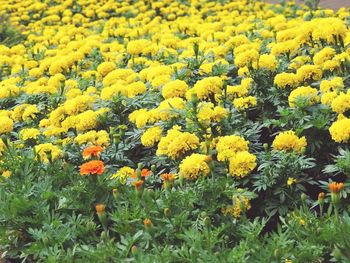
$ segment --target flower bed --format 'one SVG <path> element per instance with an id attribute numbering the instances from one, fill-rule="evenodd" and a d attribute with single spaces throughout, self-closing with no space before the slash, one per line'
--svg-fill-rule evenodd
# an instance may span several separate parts
<path id="1" fill-rule="evenodd" d="M 272 5 L 259 1 L 55 1 L 1 1 L 0 15 L 9 14 L 11 25 L 21 36 L 0 46 L 0 244 L 4 260 L 34 262 L 205 262 L 349 262 L 350 219 L 347 213 L 350 169 L 349 141 L 350 137 L 350 11 L 342 8 L 338 11 L 302 9 L 292 3 Z"/>

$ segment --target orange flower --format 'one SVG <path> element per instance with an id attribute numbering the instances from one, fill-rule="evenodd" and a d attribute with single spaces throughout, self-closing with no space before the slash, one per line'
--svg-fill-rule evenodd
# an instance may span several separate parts
<path id="1" fill-rule="evenodd" d="M 81 165 L 80 168 L 80 174 L 83 175 L 95 174 L 100 175 L 104 172 L 105 169 L 104 164 L 102 161 L 98 160 L 93 160 L 88 162 L 87 162 Z"/>
<path id="2" fill-rule="evenodd" d="M 344 187 L 344 184 L 343 183 L 331 182 L 333 183 L 329 183 L 328 186 L 329 190 L 333 193 L 336 194 L 340 192 Z"/>
<path id="3" fill-rule="evenodd" d="M 152 172 L 150 170 L 146 169 L 142 169 L 141 172 L 141 177 L 145 177 L 150 176 Z M 136 169 L 131 177 L 131 178 L 135 178 L 133 179 L 137 178 L 137 171 Z"/>
<path id="4" fill-rule="evenodd" d="M 176 179 L 176 175 L 172 174 L 162 174 L 161 177 L 163 181 L 174 181 Z"/>
<path id="5" fill-rule="evenodd" d="M 99 157 L 100 154 L 103 150 L 104 149 L 100 146 L 92 146 L 85 148 L 83 151 L 83 155 L 84 159 L 87 159 L 93 157 Z"/>
<path id="6" fill-rule="evenodd" d="M 98 204 L 95 206 L 96 212 L 97 214 L 101 214 L 105 212 L 105 205 L 103 204 Z"/>
<path id="7" fill-rule="evenodd" d="M 140 180 L 132 182 L 132 185 L 135 186 L 136 189 L 140 189 L 142 186 L 144 182 L 143 180 Z"/>

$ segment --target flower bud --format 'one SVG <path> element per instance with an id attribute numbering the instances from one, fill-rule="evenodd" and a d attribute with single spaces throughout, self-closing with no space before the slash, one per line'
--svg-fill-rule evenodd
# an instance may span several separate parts
<path id="1" fill-rule="evenodd" d="M 203 223 L 204 221 L 204 225 L 208 227 L 209 226 L 211 225 L 211 221 L 210 217 L 206 216 L 208 217 L 205 217 Z"/>
<path id="2" fill-rule="evenodd" d="M 151 220 L 147 218 L 143 221 L 145 229 L 147 230 L 151 230 L 153 226 L 153 224 Z"/>
<path id="3" fill-rule="evenodd" d="M 131 248 L 131 252 L 134 256 L 138 251 L 138 249 L 136 245 L 133 245 Z"/>
<path id="4" fill-rule="evenodd" d="M 263 145 L 265 151 L 268 151 L 268 145 L 269 144 L 265 143 Z"/>
<path id="5" fill-rule="evenodd" d="M 165 208 L 164 210 L 164 214 L 167 218 L 168 217 L 171 215 L 171 209 L 169 208 Z"/>
<path id="6" fill-rule="evenodd" d="M 156 172 L 156 165 L 152 165 L 151 168 L 152 173 L 155 174 Z"/>

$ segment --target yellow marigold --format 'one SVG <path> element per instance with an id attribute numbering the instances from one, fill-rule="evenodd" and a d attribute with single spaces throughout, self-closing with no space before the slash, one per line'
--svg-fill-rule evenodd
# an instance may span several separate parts
<path id="1" fill-rule="evenodd" d="M 248 94 L 248 90 L 247 88 L 242 86 L 243 85 L 237 85 L 233 86 L 227 85 L 227 91 L 226 91 L 228 96 L 230 96 L 234 98 L 246 96 Z"/>
<path id="2" fill-rule="evenodd" d="M 238 196 L 234 198 L 233 199 L 233 204 L 230 206 L 225 207 L 221 210 L 222 212 L 225 216 L 230 215 L 234 218 L 239 218 L 243 212 L 250 209 L 251 207 L 250 202 L 248 198 L 244 196 Z"/>
<path id="3" fill-rule="evenodd" d="M 138 95 L 145 93 L 147 90 L 146 86 L 143 82 L 139 81 L 132 83 L 128 85 L 127 84 L 126 90 L 127 88 L 127 96 L 130 98 L 132 98 Z"/>
<path id="4" fill-rule="evenodd" d="M 188 90 L 186 93 L 186 97 L 189 101 L 194 93 L 200 100 L 205 99 L 216 94 L 221 94 L 223 86 L 223 82 L 221 78 L 219 77 L 208 77 L 201 80 L 197 81 L 193 88 Z"/>
<path id="5" fill-rule="evenodd" d="M 236 66 L 240 68 L 251 65 L 252 64 L 257 62 L 259 58 L 259 53 L 258 51 L 254 49 L 251 49 L 244 52 L 240 53 L 235 57 L 235 61 L 234 62 Z"/>
<path id="6" fill-rule="evenodd" d="M 128 119 L 129 117 L 129 121 L 135 124 L 137 128 L 141 128 L 145 126 L 148 122 L 150 118 L 150 115 L 147 109 L 138 109 L 140 110 L 136 110 L 129 114 Z"/>
<path id="7" fill-rule="evenodd" d="M 97 68 L 97 72 L 103 77 L 105 76 L 112 71 L 116 69 L 116 67 L 115 63 L 111 62 L 104 62 L 100 64 Z"/>
<path id="8" fill-rule="evenodd" d="M 51 143 L 46 143 L 44 144 L 40 144 L 35 146 L 35 151 L 43 162 L 47 163 L 49 161 L 48 156 L 49 153 L 51 160 L 55 160 L 62 156 L 62 152 L 59 147 L 54 145 Z"/>
<path id="9" fill-rule="evenodd" d="M 336 121 L 330 126 L 329 131 L 333 140 L 336 142 L 341 143 L 345 143 L 349 141 L 350 137 L 350 119 L 348 118 L 344 118 Z"/>
<path id="10" fill-rule="evenodd" d="M 84 144 L 88 144 L 102 146 L 108 146 L 110 142 L 109 134 L 104 130 L 100 130 L 102 131 L 90 131 L 82 134 L 78 134 L 74 139 L 74 143 L 75 142 L 80 145 Z"/>
<path id="11" fill-rule="evenodd" d="M 288 73 L 282 72 L 284 73 L 277 74 L 274 79 L 274 84 L 279 88 L 292 88 L 297 86 L 299 82 L 296 74 L 292 73 Z"/>
<path id="12" fill-rule="evenodd" d="M 208 163 L 207 165 L 208 158 L 206 155 L 200 154 L 193 154 L 189 156 L 188 156 L 183 160 L 182 161 L 179 166 L 179 172 L 184 178 L 189 179 L 195 179 L 201 176 L 205 176 L 209 174 L 210 170 Z"/>
<path id="13" fill-rule="evenodd" d="M 324 63 L 326 61 L 332 59 L 336 52 L 333 48 L 329 47 L 326 47 L 314 55 L 313 60 L 314 64 L 316 65 L 320 65 Z"/>
<path id="14" fill-rule="evenodd" d="M 156 155 L 166 155 L 173 159 L 175 159 L 186 152 L 192 150 L 197 149 L 199 144 L 199 138 L 194 134 L 187 132 L 181 132 L 179 126 L 175 126 L 170 130 L 168 131 L 166 136 L 161 138 L 160 142 L 159 142 L 157 151 Z"/>
<path id="15" fill-rule="evenodd" d="M 256 156 L 252 154 L 247 151 L 241 151 L 236 153 L 231 157 L 229 159 L 229 171 L 232 176 L 236 176 L 241 177 L 247 176 L 250 172 L 254 170 L 257 164 L 256 161 Z"/>
<path id="16" fill-rule="evenodd" d="M 235 108 L 239 111 L 253 107 L 257 105 L 257 101 L 256 97 L 251 96 L 247 96 L 249 97 L 236 98 L 233 100 L 233 104 Z"/>
<path id="17" fill-rule="evenodd" d="M 270 71 L 274 71 L 276 69 L 277 65 L 277 61 L 275 56 L 274 55 L 264 54 L 259 57 L 258 65 L 260 69 L 261 68 L 266 69 Z"/>
<path id="18" fill-rule="evenodd" d="M 181 80 L 175 80 L 165 84 L 162 89 L 162 96 L 166 99 L 174 97 L 184 97 L 188 89 L 188 86 L 186 82 Z"/>
<path id="19" fill-rule="evenodd" d="M 207 125 L 209 125 L 211 121 L 212 122 L 218 122 L 220 121 L 227 116 L 228 113 L 226 109 L 220 106 L 216 106 L 215 108 L 213 103 L 206 102 L 202 102 L 198 104 L 198 110 L 199 108 L 197 115 L 198 121 Z"/>
<path id="20" fill-rule="evenodd" d="M 127 96 L 128 94 L 127 86 L 122 84 L 123 83 L 116 83 L 108 87 L 103 88 L 100 95 L 102 100 L 111 100 L 113 97 L 118 95 L 118 94 L 122 95 Z"/>
<path id="21" fill-rule="evenodd" d="M 22 115 L 22 119 L 25 121 L 29 119 L 35 119 L 36 116 L 39 112 L 39 110 L 36 105 L 28 105 L 24 110 Z"/>
<path id="22" fill-rule="evenodd" d="M 321 102 L 324 106 L 325 105 L 331 106 L 333 100 L 338 96 L 337 92 L 325 92 L 323 95 L 322 93 Z"/>
<path id="23" fill-rule="evenodd" d="M 321 92 L 327 92 L 339 90 L 343 89 L 344 87 L 343 79 L 340 77 L 335 77 L 329 80 L 322 80 L 320 84 L 320 88 Z"/>
<path id="24" fill-rule="evenodd" d="M 154 146 L 155 144 L 156 143 L 160 141 L 162 134 L 162 128 L 158 126 L 154 126 L 156 127 L 152 127 L 146 130 L 141 137 L 141 142 L 143 146 L 150 147 Z"/>
<path id="25" fill-rule="evenodd" d="M 138 39 L 140 40 L 136 40 L 130 41 L 127 45 L 127 52 L 132 55 L 139 55 L 143 53 L 146 47 L 152 45 L 152 43 L 150 40 L 144 39 Z"/>
<path id="26" fill-rule="evenodd" d="M 346 93 L 342 93 L 332 100 L 331 107 L 333 111 L 339 114 L 343 114 L 344 113 L 350 109 L 350 95 L 349 93 L 345 94 Z"/>
<path id="27" fill-rule="evenodd" d="M 289 106 L 291 107 L 295 107 L 297 106 L 297 102 L 298 100 L 302 100 L 305 104 L 305 105 L 310 106 L 315 104 L 318 102 L 319 102 L 318 90 L 309 86 L 302 86 L 297 88 L 291 92 L 288 98 Z"/>
<path id="28" fill-rule="evenodd" d="M 40 131 L 38 129 L 34 128 L 30 128 L 26 129 L 22 129 L 19 133 L 21 139 L 23 140 L 34 139 L 38 139 L 36 138 L 40 135 Z"/>
<path id="29" fill-rule="evenodd" d="M 278 135 L 275 138 L 272 145 L 273 149 L 281 151 L 291 151 L 293 150 L 298 153 L 301 153 L 302 149 L 306 147 L 307 146 L 307 142 L 305 137 L 304 136 L 300 138 L 296 135 L 294 131 L 290 130 L 288 131 L 282 132 Z"/>
<path id="30" fill-rule="evenodd" d="M 216 145 L 217 155 L 218 153 L 217 158 L 219 161 L 223 161 L 227 160 L 231 157 L 236 153 L 242 151 L 248 151 L 248 144 L 250 143 L 243 138 L 239 136 L 235 135 L 230 135 L 228 136 L 223 136 L 218 138 L 218 141 Z"/>
<path id="31" fill-rule="evenodd" d="M 322 77 L 322 71 L 319 66 L 315 65 L 304 65 L 298 69 L 296 73 L 298 81 L 300 82 L 311 81 L 317 81 L 321 79 Z"/>
<path id="32" fill-rule="evenodd" d="M 122 184 L 125 184 L 127 179 L 131 177 L 134 173 L 134 169 L 131 168 L 127 166 L 123 166 L 125 167 L 120 168 L 116 174 L 111 175 L 111 179 L 115 179 L 119 180 Z"/>
<path id="33" fill-rule="evenodd" d="M 1 122 L 0 129 L 0 134 L 3 134 L 11 132 L 13 129 L 14 124 L 13 120 L 8 117 L 4 116 L 0 116 L 0 124 Z"/>

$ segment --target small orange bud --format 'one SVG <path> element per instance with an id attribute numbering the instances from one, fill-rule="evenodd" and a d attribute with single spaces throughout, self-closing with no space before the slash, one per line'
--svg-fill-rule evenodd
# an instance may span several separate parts
<path id="1" fill-rule="evenodd" d="M 148 229 L 152 227 L 153 225 L 152 221 L 150 219 L 146 218 L 143 222 L 146 229 Z"/>
<path id="2" fill-rule="evenodd" d="M 323 200 L 325 197 L 325 193 L 324 192 L 320 192 L 318 195 L 318 200 Z"/>
<path id="3" fill-rule="evenodd" d="M 105 205 L 103 204 L 98 204 L 95 206 L 96 212 L 97 214 L 101 214 L 105 212 Z"/>

